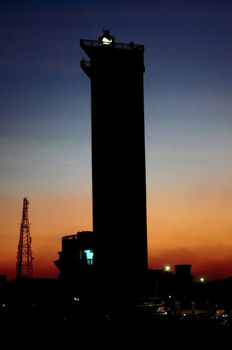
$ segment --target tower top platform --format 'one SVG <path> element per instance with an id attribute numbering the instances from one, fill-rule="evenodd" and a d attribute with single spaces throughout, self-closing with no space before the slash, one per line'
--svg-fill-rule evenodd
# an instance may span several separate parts
<path id="1" fill-rule="evenodd" d="M 142 52 L 144 52 L 144 45 L 139 44 L 135 44 L 132 40 L 130 43 L 126 43 L 116 42 L 114 37 L 109 34 L 111 33 L 107 30 L 105 30 L 104 29 L 102 37 L 101 35 L 98 40 L 94 40 L 82 39 L 80 41 L 80 46 L 86 53 L 88 56 L 91 52 L 92 54 L 93 49 L 108 49 L 112 48 L 118 50 L 130 50 L 130 51 L 134 50 Z"/>

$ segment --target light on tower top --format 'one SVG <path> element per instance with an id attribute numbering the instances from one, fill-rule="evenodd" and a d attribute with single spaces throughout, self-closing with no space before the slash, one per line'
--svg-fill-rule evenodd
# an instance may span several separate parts
<path id="1" fill-rule="evenodd" d="M 99 42 L 104 45 L 112 45 L 114 41 L 114 37 L 110 35 L 110 34 L 109 30 L 103 30 L 103 34 L 100 38 L 99 36 Z"/>

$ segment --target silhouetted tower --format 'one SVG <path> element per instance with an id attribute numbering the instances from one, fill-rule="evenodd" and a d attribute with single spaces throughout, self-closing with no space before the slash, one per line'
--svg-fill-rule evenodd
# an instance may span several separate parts
<path id="1" fill-rule="evenodd" d="M 30 228 L 28 210 L 29 202 L 26 197 L 25 199 L 24 197 L 23 201 L 22 222 L 21 220 L 20 232 L 18 248 L 17 256 L 16 271 L 16 278 L 20 278 L 22 277 L 29 278 L 33 277 L 33 269 L 32 260 L 33 260 L 31 247 L 31 243 Z"/>
<path id="2" fill-rule="evenodd" d="M 96 41 L 81 39 L 79 44 L 91 60 L 81 60 L 81 67 L 91 80 L 91 101 L 92 115 L 91 119 L 92 135 L 92 180 L 93 230 L 96 234 L 96 249 L 95 260 L 98 276 L 108 295 L 120 295 L 124 293 L 131 293 L 142 285 L 141 279 L 147 270 L 147 238 L 146 205 L 145 147 L 144 122 L 144 92 L 143 85 L 144 63 L 144 46 L 132 43 L 117 43 L 108 31 L 103 31 L 103 35 Z"/>

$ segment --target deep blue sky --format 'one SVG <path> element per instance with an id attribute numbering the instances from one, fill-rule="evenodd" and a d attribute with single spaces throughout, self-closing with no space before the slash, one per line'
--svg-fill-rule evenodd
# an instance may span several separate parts
<path id="1" fill-rule="evenodd" d="M 232 39 L 232 2 L 227 0 L 209 1 L 160 1 L 73 1 L 69 0 L 51 1 L 32 0 L 20 1 L 0 0 L 0 166 L 1 186 L 0 191 L 2 212 L 6 211 L 5 199 L 13 198 L 20 203 L 25 194 L 35 202 L 38 196 L 45 198 L 58 194 L 62 197 L 72 193 L 78 198 L 85 196 L 91 201 L 90 122 L 90 82 L 80 68 L 80 61 L 83 55 L 78 42 L 83 38 L 97 40 L 103 29 L 109 29 L 118 42 L 136 42 L 145 46 L 145 73 L 144 77 L 148 210 L 150 253 L 152 262 L 160 262 L 170 255 L 170 262 L 178 262 L 177 255 L 182 257 L 181 262 L 190 262 L 183 259 L 196 259 L 200 250 L 210 235 L 213 239 L 211 255 L 215 254 L 219 236 L 224 238 L 223 247 L 232 245 L 227 236 L 232 228 L 232 188 L 231 184 L 232 166 L 231 146 L 232 116 Z M 200 242 L 193 254 L 183 237 L 192 231 L 190 240 Z M 167 246 L 173 239 L 180 247 Z M 221 218 L 212 224 L 213 220 L 218 214 Z M 2 216 L 2 226 L 7 225 Z M 188 207 L 190 215 L 183 211 Z M 52 208 L 46 207 L 46 213 Z M 175 218 L 171 218 L 174 210 Z"/>

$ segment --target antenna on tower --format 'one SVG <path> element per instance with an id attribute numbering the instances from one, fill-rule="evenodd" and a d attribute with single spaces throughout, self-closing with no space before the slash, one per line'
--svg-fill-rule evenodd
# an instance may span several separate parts
<path id="1" fill-rule="evenodd" d="M 30 228 L 28 211 L 29 203 L 28 199 L 25 197 L 23 200 L 23 204 L 22 219 L 20 228 L 20 232 L 18 248 L 17 256 L 16 271 L 16 278 L 20 278 L 23 277 L 28 278 L 32 278 L 33 276 L 33 271 L 32 260 L 33 260 L 31 247 L 31 243 Z"/>

